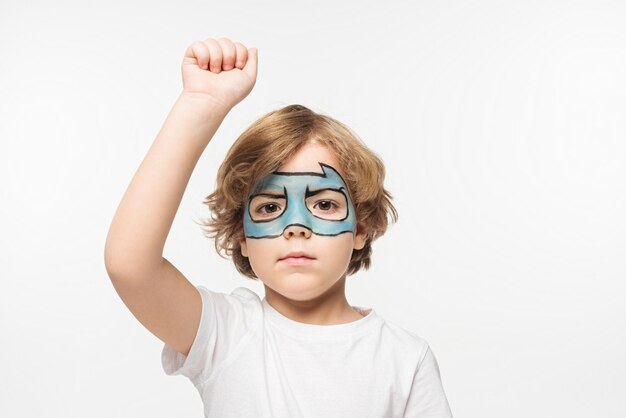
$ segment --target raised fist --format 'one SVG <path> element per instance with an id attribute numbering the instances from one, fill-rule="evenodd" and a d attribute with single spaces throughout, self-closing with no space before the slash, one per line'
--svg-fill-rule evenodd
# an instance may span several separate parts
<path id="1" fill-rule="evenodd" d="M 257 68 L 257 48 L 248 49 L 239 42 L 233 42 L 227 38 L 214 39 L 209 38 L 204 41 L 194 41 L 186 50 L 182 64 L 183 88 L 183 93 L 212 101 L 229 109 L 233 107 L 248 95 L 256 82 Z"/>

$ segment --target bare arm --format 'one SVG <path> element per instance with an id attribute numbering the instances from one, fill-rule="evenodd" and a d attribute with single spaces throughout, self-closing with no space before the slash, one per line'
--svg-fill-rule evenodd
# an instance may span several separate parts
<path id="1" fill-rule="evenodd" d="M 181 272 L 162 256 L 166 239 L 195 165 L 230 109 L 247 96 L 256 81 L 256 49 L 251 49 L 250 60 L 246 48 L 225 38 L 217 40 L 209 39 L 191 44 L 185 53 L 182 67 L 184 88 L 167 117 L 155 140 L 131 181 L 114 216 L 105 244 L 105 267 L 115 289 L 131 312 L 149 331 L 181 353 L 187 355 L 197 332 L 201 313 L 201 297 L 194 285 L 187 280 Z"/>
<path id="2" fill-rule="evenodd" d="M 162 256 L 165 242 L 193 170 L 203 152 L 225 117 L 229 109 L 192 97 L 182 92 L 171 110 L 155 140 L 131 181 L 115 214 L 109 230 L 105 246 L 105 263 L 107 271 L 111 277 L 128 276 L 142 276 L 161 267 L 163 262 Z"/>

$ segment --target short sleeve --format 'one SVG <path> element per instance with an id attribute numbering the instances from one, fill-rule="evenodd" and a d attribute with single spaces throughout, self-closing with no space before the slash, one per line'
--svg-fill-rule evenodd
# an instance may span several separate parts
<path id="1" fill-rule="evenodd" d="M 407 401 L 404 417 L 411 418 L 453 418 L 443 387 L 440 375 L 439 366 L 430 346 L 427 346 L 424 356 L 415 373 L 410 395 Z"/>
<path id="2" fill-rule="evenodd" d="M 201 318 L 194 341 L 187 356 L 174 350 L 170 345 L 164 344 L 161 356 L 162 367 L 167 375 L 184 375 L 196 385 L 203 383 L 226 362 L 241 349 L 242 345 L 260 328 L 262 307 L 260 298 L 251 290 L 244 287 L 239 287 L 230 294 L 211 291 L 203 286 L 196 286 L 201 296 L 202 304 Z"/>

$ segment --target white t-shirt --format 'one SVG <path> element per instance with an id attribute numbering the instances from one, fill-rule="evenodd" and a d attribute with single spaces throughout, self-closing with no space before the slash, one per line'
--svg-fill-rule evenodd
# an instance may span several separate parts
<path id="1" fill-rule="evenodd" d="M 202 297 L 202 315 L 197 333 L 187 358 L 165 343 L 162 353 L 162 366 L 167 375 L 183 375 L 189 378 L 199 392 L 203 402 L 205 417 L 348 418 L 409 417 L 448 418 L 452 416 L 443 388 L 437 362 L 426 340 L 378 316 L 374 310 L 352 306 L 365 317 L 353 322 L 335 325 L 317 325 L 301 323 L 285 317 L 249 288 L 238 287 L 229 294 L 210 291 L 203 286 L 196 286 Z"/>

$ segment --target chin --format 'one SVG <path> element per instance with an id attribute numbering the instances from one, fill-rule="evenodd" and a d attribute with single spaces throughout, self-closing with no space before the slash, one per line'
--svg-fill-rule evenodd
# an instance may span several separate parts
<path id="1" fill-rule="evenodd" d="M 335 283 L 321 283 L 305 277 L 297 277 L 297 275 L 293 275 L 284 279 L 280 283 L 276 283 L 273 281 L 263 281 L 264 284 L 280 295 L 291 300 L 303 302 L 314 299 L 325 293 Z"/>

